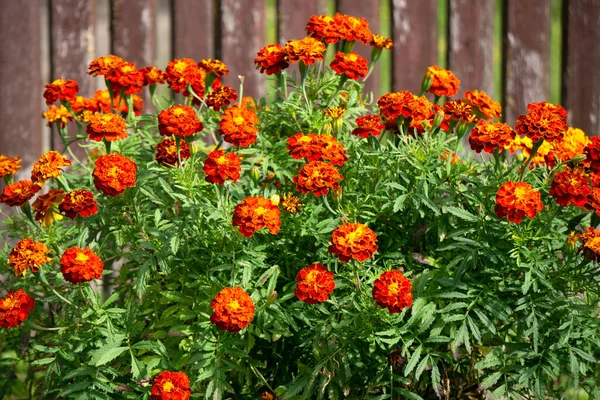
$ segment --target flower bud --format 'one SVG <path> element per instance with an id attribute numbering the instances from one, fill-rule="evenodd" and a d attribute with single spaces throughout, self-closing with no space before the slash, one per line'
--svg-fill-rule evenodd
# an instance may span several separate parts
<path id="1" fill-rule="evenodd" d="M 440 109 L 436 112 L 433 120 L 433 124 L 432 129 L 436 129 L 440 126 L 444 119 L 445 113 L 444 115 L 444 111 Z"/>
<path id="2" fill-rule="evenodd" d="M 433 76 L 427 71 L 424 76 L 421 85 L 421 92 L 424 93 L 431 87 L 433 79 Z"/>
<path id="3" fill-rule="evenodd" d="M 585 154 L 581 154 L 577 155 L 567 162 L 576 163 L 574 164 L 580 163 L 586 160 L 586 158 L 587 158 Z"/>
<path id="4" fill-rule="evenodd" d="M 323 126 L 320 133 L 323 134 L 331 134 L 332 130 L 332 124 L 329 122 Z"/>
<path id="5" fill-rule="evenodd" d="M 280 201 L 280 196 L 276 194 L 273 194 L 270 199 L 273 205 L 279 205 Z"/>
<path id="6" fill-rule="evenodd" d="M 253 166 L 250 172 L 251 179 L 252 179 L 255 183 L 259 181 L 261 174 L 260 170 L 257 166 Z"/>
<path id="7" fill-rule="evenodd" d="M 278 296 L 278 292 L 274 290 L 275 291 L 272 291 L 268 297 L 266 305 L 268 306 L 272 304 L 277 300 Z"/>

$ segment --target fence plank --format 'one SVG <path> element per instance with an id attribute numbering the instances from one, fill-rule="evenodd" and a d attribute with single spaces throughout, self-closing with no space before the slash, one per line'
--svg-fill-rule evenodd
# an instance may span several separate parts
<path id="1" fill-rule="evenodd" d="M 504 67 L 505 80 L 504 117 L 509 124 L 513 124 L 518 116 L 527 112 L 526 108 L 529 103 L 549 100 L 550 43 L 550 2 L 546 0 L 507 0 L 505 12 L 506 24 L 504 41 L 506 62 Z"/>
<path id="2" fill-rule="evenodd" d="M 197 61 L 207 58 L 215 58 L 215 36 L 214 9 L 212 0 L 173 0 L 172 5 L 172 14 L 173 18 L 172 33 L 172 44 L 173 58 L 190 58 Z"/>
<path id="3" fill-rule="evenodd" d="M 233 87 L 238 91 L 239 85 L 238 75 L 245 75 L 244 96 L 253 96 L 260 97 L 265 95 L 265 78 L 254 67 L 254 60 L 259 49 L 265 46 L 265 9 L 266 5 L 264 0 L 248 0 L 244 1 L 232 0 L 223 0 L 219 2 L 220 8 L 220 47 L 217 51 L 217 57 L 227 64 L 230 74 L 223 79 L 224 83 Z"/>
<path id="4" fill-rule="evenodd" d="M 306 37 L 306 25 L 312 15 L 320 15 L 326 12 L 325 5 L 322 0 L 304 0 L 300 2 L 296 0 L 278 0 L 278 18 L 279 30 L 278 28 L 279 43 L 283 45 L 289 40 L 297 40 Z"/>
<path id="5" fill-rule="evenodd" d="M 405 89 L 415 93 L 419 93 L 421 80 L 428 67 L 437 63 L 438 30 L 437 25 L 437 0 L 422 0 L 418 1 L 392 0 L 392 37 L 395 44 L 393 51 L 393 90 L 397 91 Z"/>
<path id="6" fill-rule="evenodd" d="M 494 97 L 494 21 L 495 1 L 450 0 L 449 7 L 448 67 L 456 74 L 461 81 L 459 96 L 461 96 L 467 91 L 476 89 L 485 91 L 489 96 Z"/>
<path id="7" fill-rule="evenodd" d="M 598 68 L 600 64 L 600 49 L 598 45 L 600 41 L 600 3 L 596 0 L 579 0 L 567 2 L 565 21 L 566 21 L 566 29 L 562 32 L 566 37 L 564 52 L 564 102 L 569 113 L 569 119 L 570 125 L 582 129 L 589 135 L 595 136 L 600 134 L 600 76 Z"/>
<path id="8" fill-rule="evenodd" d="M 111 0 L 111 52 L 116 55 L 121 57 L 128 61 L 135 63 L 138 68 L 142 68 L 154 64 L 156 59 L 156 0 Z"/>

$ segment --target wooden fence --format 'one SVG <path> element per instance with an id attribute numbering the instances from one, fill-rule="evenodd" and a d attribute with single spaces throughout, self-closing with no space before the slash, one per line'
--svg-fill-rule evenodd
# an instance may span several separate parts
<path id="1" fill-rule="evenodd" d="M 134 62 L 141 68 L 157 62 L 157 14 L 170 21 L 170 58 L 219 58 L 227 64 L 231 72 L 225 82 L 237 87 L 236 75 L 246 75 L 245 93 L 260 96 L 265 93 L 265 78 L 254 70 L 253 63 L 257 50 L 266 45 L 267 16 L 274 0 L 0 0 L 0 88 L 0 153 L 22 157 L 26 166 L 35 161 L 52 141 L 47 139 L 49 130 L 41 124 L 43 80 L 40 66 L 49 63 L 49 80 L 61 77 L 78 80 L 83 95 L 93 95 L 93 81 L 86 76 L 86 67 L 90 60 L 98 56 L 96 42 L 108 39 L 110 52 Z M 374 32 L 379 32 L 380 10 L 390 13 L 382 16 L 391 21 L 390 34 L 396 44 L 391 59 L 390 87 L 394 90 L 407 89 L 416 92 L 426 67 L 438 63 L 438 38 L 444 37 L 447 44 L 446 65 L 460 77 L 462 91 L 478 89 L 494 93 L 494 47 L 497 42 L 495 27 L 501 20 L 501 62 L 502 80 L 501 97 L 506 121 L 512 124 L 529 102 L 550 100 L 551 0 L 383 0 L 277 0 L 276 40 L 280 42 L 303 37 L 305 24 L 311 15 L 332 12 L 332 6 L 342 13 L 365 17 Z M 561 102 L 569 111 L 569 124 L 583 129 L 591 136 L 599 133 L 600 121 L 600 0 L 559 0 L 561 5 Z M 98 1 L 110 6 L 108 38 L 96 34 Z M 438 18 L 442 9 L 446 14 L 447 32 L 438 32 Z M 376 73 L 367 84 L 376 91 L 384 74 Z M 48 54 L 42 58 L 43 40 L 50 44 Z M 156 7 L 169 6 L 165 12 L 158 13 Z M 47 24 L 40 24 L 41 15 L 47 15 Z M 502 19 L 495 18 L 498 8 L 502 9 Z"/>

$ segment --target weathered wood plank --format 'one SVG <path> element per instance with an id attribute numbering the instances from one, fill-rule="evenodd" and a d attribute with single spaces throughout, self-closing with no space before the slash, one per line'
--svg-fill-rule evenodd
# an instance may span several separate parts
<path id="1" fill-rule="evenodd" d="M 283 45 L 289 40 L 297 40 L 306 37 L 306 25 L 312 15 L 321 15 L 326 13 L 326 8 L 323 0 L 305 0 L 301 1 L 293 0 L 278 0 L 278 29 L 279 43 Z"/>
<path id="2" fill-rule="evenodd" d="M 437 64 L 438 51 L 437 6 L 438 0 L 422 0 L 418 1 L 392 0 L 392 38 L 395 44 L 393 51 L 393 81 L 392 86 L 394 91 L 409 90 L 414 93 L 419 93 L 421 81 L 428 67 Z"/>
<path id="3" fill-rule="evenodd" d="M 135 63 L 138 68 L 142 68 L 150 65 L 154 65 L 156 57 L 156 0 L 111 0 L 111 52 L 123 58 L 128 61 Z"/>
<path id="4" fill-rule="evenodd" d="M 507 0 L 505 12 L 505 23 L 504 42 L 506 62 L 504 66 L 504 76 L 505 94 L 503 107 L 505 120 L 510 124 L 514 124 L 518 116 L 527 112 L 527 105 L 532 102 L 549 101 L 550 42 L 550 2 L 546 0 L 530 0 L 526 1 L 514 0 Z"/>
<path id="5" fill-rule="evenodd" d="M 215 36 L 214 5 L 212 0 L 172 0 L 172 46 L 173 58 L 190 58 L 197 61 L 207 58 L 215 58 Z"/>
<path id="6" fill-rule="evenodd" d="M 600 135 L 600 74 L 598 68 L 600 64 L 600 29 L 600 2 L 596 0 L 567 1 L 565 9 L 566 13 L 565 17 L 566 27 L 563 32 L 566 37 L 564 52 L 564 84 L 563 88 L 564 102 L 569 113 L 569 124 L 582 129 L 589 135 L 595 136 Z"/>

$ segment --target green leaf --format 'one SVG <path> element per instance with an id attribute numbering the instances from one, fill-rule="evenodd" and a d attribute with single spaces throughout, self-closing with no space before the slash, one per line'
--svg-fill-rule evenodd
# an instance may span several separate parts
<path id="1" fill-rule="evenodd" d="M 55 361 L 55 357 L 50 357 L 52 358 L 44 358 L 36 360 L 35 360 L 30 364 L 35 365 L 44 365 L 49 364 Z"/>
<path id="2" fill-rule="evenodd" d="M 114 343 L 103 347 L 96 350 L 91 353 L 92 355 L 89 364 L 97 367 L 98 366 L 103 365 L 115 359 L 116 358 L 128 349 L 128 347 L 113 347 Z"/>
<path id="3" fill-rule="evenodd" d="M 457 217 L 470 222 L 475 222 L 478 220 L 477 216 L 476 216 L 469 212 L 461 208 L 452 206 L 446 206 L 445 205 L 444 210 L 452 214 Z"/>
<path id="4" fill-rule="evenodd" d="M 491 333 L 496 334 L 496 329 L 495 327 L 488 317 L 481 311 L 475 308 L 474 307 L 473 311 L 479 318 L 480 320 L 486 327 Z"/>
<path id="5" fill-rule="evenodd" d="M 487 389 L 489 389 L 494 386 L 499 379 L 502 375 L 502 372 L 498 371 L 497 371 L 488 376 L 481 381 L 481 386 L 482 386 Z"/>
<path id="6" fill-rule="evenodd" d="M 405 370 L 404 374 L 407 378 L 409 374 L 410 374 L 417 364 L 420 358 L 422 349 L 422 346 L 419 346 L 413 353 L 410 359 L 405 368 Z"/>

